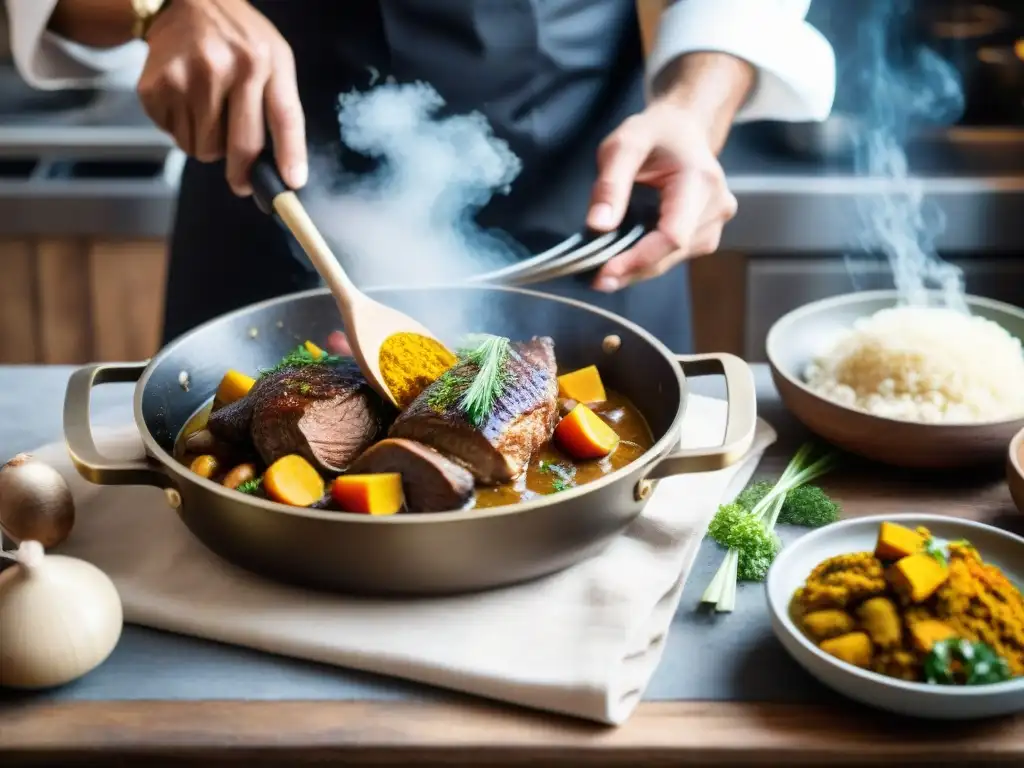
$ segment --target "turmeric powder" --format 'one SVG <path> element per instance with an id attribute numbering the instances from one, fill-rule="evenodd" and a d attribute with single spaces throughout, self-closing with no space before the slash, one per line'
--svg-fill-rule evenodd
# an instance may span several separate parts
<path id="1" fill-rule="evenodd" d="M 382 377 L 397 406 L 404 409 L 426 388 L 457 362 L 457 357 L 438 341 L 416 333 L 400 332 L 387 337 L 381 346 L 378 360 Z"/>

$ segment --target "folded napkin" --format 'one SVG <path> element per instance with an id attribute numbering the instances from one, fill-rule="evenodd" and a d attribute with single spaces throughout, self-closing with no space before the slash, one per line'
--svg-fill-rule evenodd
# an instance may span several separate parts
<path id="1" fill-rule="evenodd" d="M 93 562 L 113 579 L 123 600 L 127 622 L 335 665 L 404 678 L 490 698 L 616 725 L 632 713 L 660 659 L 664 639 L 701 540 L 716 506 L 748 482 L 764 449 L 776 439 L 771 427 L 760 421 L 753 450 L 741 464 L 716 472 L 660 480 L 642 515 L 600 555 L 561 573 L 527 584 L 471 596 L 412 600 L 368 599 L 317 593 L 269 582 L 218 559 L 194 539 L 167 504 L 161 490 L 145 487 L 97 487 L 78 477 L 61 442 L 36 450 L 36 457 L 53 465 L 70 483 L 77 506 L 75 529 L 58 551 Z M 683 447 L 714 446 L 722 441 L 726 411 L 725 401 L 693 396 L 686 412 Z M 134 426 L 97 433 L 97 443 L 106 454 L 116 458 L 141 456 L 143 446 Z"/>

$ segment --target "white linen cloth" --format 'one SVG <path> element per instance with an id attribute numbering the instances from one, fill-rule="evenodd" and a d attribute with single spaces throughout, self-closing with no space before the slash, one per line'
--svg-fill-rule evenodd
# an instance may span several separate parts
<path id="1" fill-rule="evenodd" d="M 600 555 L 563 572 L 531 583 L 471 596 L 412 600 L 367 599 L 311 592 L 262 580 L 217 558 L 193 538 L 167 503 L 163 491 L 147 487 L 97 487 L 78 477 L 61 442 L 34 451 L 36 457 L 51 464 L 69 481 L 78 508 L 72 536 L 56 551 L 88 560 L 110 575 L 120 592 L 127 622 L 324 663 L 404 678 L 494 699 L 613 724 L 625 722 L 636 706 L 661 657 L 663 642 L 705 530 L 718 505 L 738 493 L 751 477 L 765 448 L 775 440 L 773 428 L 761 421 L 752 451 L 738 465 L 716 472 L 674 477 L 660 481 L 641 516 Z M 714 446 L 723 440 L 726 402 L 692 395 L 683 427 L 683 447 Z M 142 456 L 142 444 L 135 426 L 96 432 L 99 448 L 113 458 Z"/>

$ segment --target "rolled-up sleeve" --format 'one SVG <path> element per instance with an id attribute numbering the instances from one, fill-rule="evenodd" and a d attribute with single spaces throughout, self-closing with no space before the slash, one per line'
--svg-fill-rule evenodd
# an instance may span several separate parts
<path id="1" fill-rule="evenodd" d="M 736 117 L 736 121 L 771 120 L 794 122 L 824 120 L 830 114 L 835 94 L 836 67 L 833 49 L 823 35 L 806 21 L 811 0 L 675 0 L 662 14 L 655 45 L 648 59 L 648 83 L 652 83 L 667 65 L 684 54 L 699 52 L 723 52 L 747 61 L 757 69 L 755 89 Z"/>
<path id="2" fill-rule="evenodd" d="M 31 85 L 40 89 L 64 89 L 93 87 L 130 88 L 138 81 L 147 51 L 146 45 L 139 40 L 116 48 L 100 50 L 87 48 L 62 38 L 47 30 L 48 21 L 58 0 L 5 0 L 13 60 L 21 76 Z"/>

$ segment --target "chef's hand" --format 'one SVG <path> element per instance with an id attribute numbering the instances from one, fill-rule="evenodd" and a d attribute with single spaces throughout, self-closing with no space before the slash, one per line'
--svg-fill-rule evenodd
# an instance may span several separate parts
<path id="1" fill-rule="evenodd" d="M 684 259 L 712 253 L 718 248 L 723 227 L 736 213 L 737 201 L 728 189 L 723 170 L 713 151 L 707 124 L 690 111 L 674 102 L 654 102 L 642 112 L 628 119 L 602 143 L 598 153 L 598 178 L 594 186 L 587 224 L 596 231 L 609 231 L 620 225 L 627 208 L 634 182 L 657 188 L 661 199 L 659 219 L 655 230 L 647 234 L 631 248 L 608 261 L 596 276 L 593 288 L 608 292 L 615 291 L 632 283 L 660 275 Z"/>
<path id="2" fill-rule="evenodd" d="M 297 89 L 294 57 L 288 44 L 272 24 L 245 0 L 174 0 L 153 23 L 148 34 L 149 53 L 137 90 L 146 112 L 159 127 L 171 134 L 183 151 L 206 163 L 226 158 L 226 177 L 235 194 L 250 195 L 249 171 L 253 161 L 265 145 L 265 123 L 273 138 L 277 164 L 285 182 L 294 189 L 305 185 L 308 176 L 304 118 Z"/>

